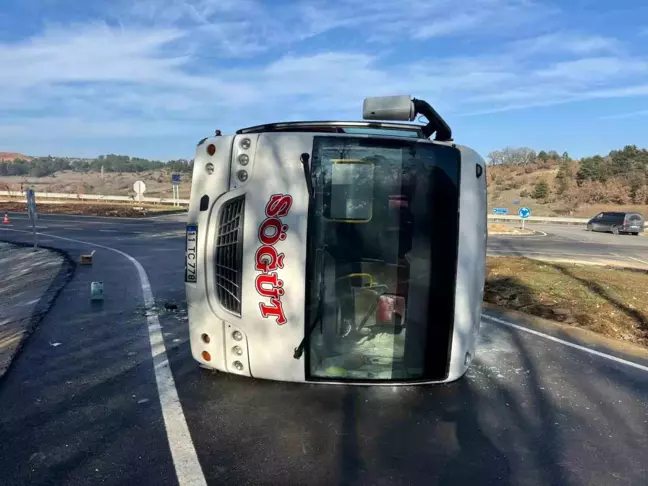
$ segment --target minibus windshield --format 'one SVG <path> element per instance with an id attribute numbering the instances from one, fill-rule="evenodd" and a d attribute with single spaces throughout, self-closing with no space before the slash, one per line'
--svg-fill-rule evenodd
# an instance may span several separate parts
<path id="1" fill-rule="evenodd" d="M 339 136 L 315 137 L 311 172 L 314 194 L 309 213 L 309 294 L 307 314 L 312 322 L 318 321 L 310 340 L 309 366 L 311 377 L 362 380 L 406 380 L 441 379 L 446 372 L 454 312 L 454 290 L 457 262 L 459 157 L 457 149 L 441 145 L 383 138 L 359 138 Z"/>

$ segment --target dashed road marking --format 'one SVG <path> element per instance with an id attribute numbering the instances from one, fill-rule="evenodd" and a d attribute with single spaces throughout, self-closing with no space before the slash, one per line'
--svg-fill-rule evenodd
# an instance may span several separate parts
<path id="1" fill-rule="evenodd" d="M 535 335 L 584 352 L 606 359 L 637 369 L 648 372 L 648 366 L 643 365 L 608 354 L 583 346 L 531 329 L 494 317 L 488 315 L 482 314 L 482 318 L 528 333 Z"/>

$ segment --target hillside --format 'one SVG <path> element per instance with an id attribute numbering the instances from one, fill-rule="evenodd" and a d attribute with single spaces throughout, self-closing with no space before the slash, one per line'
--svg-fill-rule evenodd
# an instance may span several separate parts
<path id="1" fill-rule="evenodd" d="M 557 216 L 590 217 L 604 210 L 632 210 L 648 215 L 648 151 L 631 145 L 605 155 L 573 160 L 565 152 L 561 155 L 554 151 L 541 151 L 537 153 L 527 148 L 509 148 L 489 154 L 487 174 L 489 212 L 495 207 L 507 207 L 510 214 L 516 214 L 519 205 L 529 206 L 536 216 Z M 0 158 L 0 190 L 18 191 L 23 187 L 33 187 L 36 191 L 93 194 L 133 195 L 132 183 L 142 179 L 147 185 L 147 197 L 171 197 L 171 173 L 181 173 L 183 178 L 180 188 L 180 198 L 189 198 L 192 161 L 182 160 L 163 162 L 110 154 L 91 159 L 43 157 L 30 157 L 14 153 L 0 152 L 0 157 L 16 157 L 8 161 Z"/>
<path id="2" fill-rule="evenodd" d="M 606 156 L 595 156 L 573 161 L 566 153 L 560 156 L 553 151 L 528 154 L 528 149 L 504 149 L 513 152 L 519 151 L 516 157 L 501 157 L 502 152 L 489 153 L 489 165 L 487 171 L 489 211 L 496 207 L 507 207 L 510 214 L 516 214 L 520 204 L 531 207 L 533 215 L 548 216 L 590 217 L 604 210 L 621 210 L 638 211 L 648 215 L 648 151 L 632 146 L 628 146 L 621 150 L 612 151 Z"/>
<path id="3" fill-rule="evenodd" d="M 132 188 L 134 182 L 138 180 L 144 181 L 147 188 L 145 196 L 150 197 L 172 197 L 171 174 L 176 171 L 162 170 L 145 171 L 134 173 L 105 173 L 102 178 L 101 172 L 90 172 L 60 171 L 45 177 L 17 176 L 0 176 L 0 190 L 20 191 L 21 187 L 31 187 L 38 192 L 53 192 L 79 194 L 95 194 L 131 196 L 135 194 Z M 190 173 L 182 174 L 182 181 L 180 185 L 180 198 L 185 199 L 189 197 L 190 191 Z"/>
<path id="4" fill-rule="evenodd" d="M 19 153 L 9 152 L 0 152 L 0 162 L 11 162 L 15 160 L 24 160 L 28 161 L 32 159 L 32 157 L 24 155 Z"/>
<path id="5" fill-rule="evenodd" d="M 180 186 L 180 198 L 189 197 L 191 172 L 193 168 L 193 161 L 183 160 L 175 160 L 164 162 L 113 154 L 101 155 L 92 159 L 84 159 L 64 157 L 28 157 L 12 153 L 7 156 L 20 156 L 9 161 L 0 161 L 0 190 L 17 191 L 32 186 L 36 191 L 87 194 L 133 195 L 132 184 L 139 179 L 147 184 L 146 196 L 155 197 L 172 197 L 171 173 L 180 173 L 183 180 Z"/>

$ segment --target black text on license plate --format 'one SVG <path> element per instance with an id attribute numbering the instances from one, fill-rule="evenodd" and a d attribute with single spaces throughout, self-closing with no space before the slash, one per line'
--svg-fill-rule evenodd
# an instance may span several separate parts
<path id="1" fill-rule="evenodd" d="M 188 225 L 186 228 L 186 246 L 185 269 L 185 282 L 192 283 L 197 282 L 197 235 L 198 229 L 197 225 Z"/>

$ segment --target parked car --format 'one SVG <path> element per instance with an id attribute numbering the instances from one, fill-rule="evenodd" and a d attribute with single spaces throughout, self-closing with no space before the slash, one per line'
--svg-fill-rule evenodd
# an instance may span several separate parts
<path id="1" fill-rule="evenodd" d="M 636 235 L 644 231 L 644 217 L 640 213 L 618 212 L 602 212 L 587 222 L 587 231 L 594 231 L 611 232 L 615 234 L 624 233 L 628 233 Z"/>

